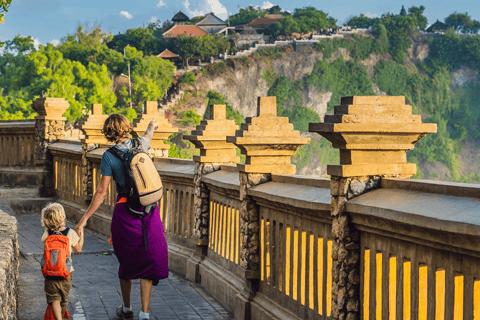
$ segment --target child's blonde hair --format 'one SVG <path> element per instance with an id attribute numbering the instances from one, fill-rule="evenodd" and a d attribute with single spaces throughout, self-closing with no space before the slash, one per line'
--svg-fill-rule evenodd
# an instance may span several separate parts
<path id="1" fill-rule="evenodd" d="M 41 210 L 41 222 L 44 227 L 49 230 L 57 230 L 61 228 L 65 223 L 66 217 L 64 209 L 62 205 L 58 203 L 51 203 Z"/>

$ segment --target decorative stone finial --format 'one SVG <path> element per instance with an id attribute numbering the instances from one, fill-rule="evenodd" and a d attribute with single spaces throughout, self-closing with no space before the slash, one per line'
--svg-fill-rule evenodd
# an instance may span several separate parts
<path id="1" fill-rule="evenodd" d="M 39 114 L 34 118 L 37 120 L 66 120 L 63 114 L 69 107 L 69 103 L 63 98 L 39 98 L 32 103 L 32 108 Z"/>
<path id="2" fill-rule="evenodd" d="M 246 123 L 242 124 L 241 129 L 236 131 L 236 135 L 227 137 L 227 142 L 231 142 L 238 146 L 242 152 L 246 157 L 245 165 L 238 165 L 240 171 L 248 173 L 294 174 L 296 173 L 296 169 L 295 165 L 291 164 L 291 158 L 301 146 L 310 142 L 310 138 L 306 138 L 300 137 L 300 131 L 294 130 L 287 117 L 277 117 L 276 106 L 276 96 L 270 97 L 259 97 L 258 102 L 257 117 L 248 117 Z"/>
<path id="3" fill-rule="evenodd" d="M 323 123 L 310 123 L 309 131 L 318 133 L 331 142 L 334 148 L 340 149 L 340 165 L 329 165 L 326 172 L 332 176 L 349 177 L 358 176 L 395 175 L 406 177 L 416 174 L 416 164 L 407 162 L 406 151 L 413 149 L 416 142 L 427 134 L 437 132 L 437 125 L 433 123 L 421 123 L 421 115 L 413 115 L 411 105 L 405 105 L 405 96 L 354 96 L 352 97 L 342 97 L 340 106 L 335 106 L 334 115 L 326 115 Z"/>
<path id="4" fill-rule="evenodd" d="M 186 135 L 183 138 L 192 142 L 196 148 L 200 149 L 200 155 L 192 157 L 195 161 L 203 163 L 235 163 L 239 162 L 239 158 L 236 154 L 236 146 L 232 143 L 226 142 L 226 137 L 230 135 L 234 135 L 238 127 L 233 120 L 226 120 L 226 105 L 212 105 L 210 108 L 209 120 L 205 120 L 193 130 L 191 135 Z"/>
<path id="5" fill-rule="evenodd" d="M 178 132 L 178 128 L 173 128 L 171 124 L 170 125 L 165 117 L 163 109 L 158 109 L 158 103 L 155 101 L 146 101 L 144 111 L 138 118 L 133 121 L 133 130 L 140 136 L 144 135 L 149 123 L 152 119 L 156 118 L 156 122 L 160 125 L 154 133 L 153 137 L 151 141 L 151 149 L 154 153 L 153 156 L 158 157 L 162 157 L 168 154 L 169 145 L 165 144 L 164 141 L 166 139 L 173 133 Z"/>
<path id="6" fill-rule="evenodd" d="M 78 128 L 84 133 L 85 137 L 82 141 L 85 144 L 110 144 L 112 143 L 107 141 L 102 132 L 103 126 L 105 121 L 108 117 L 108 115 L 103 115 L 102 104 L 93 104 L 92 109 L 92 113 L 85 116 L 79 124 Z"/>

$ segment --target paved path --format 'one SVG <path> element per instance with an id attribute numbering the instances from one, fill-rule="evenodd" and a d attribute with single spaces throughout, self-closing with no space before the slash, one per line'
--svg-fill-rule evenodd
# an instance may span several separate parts
<path id="1" fill-rule="evenodd" d="M 122 303 L 118 278 L 118 262 L 106 237 L 87 229 L 83 253 L 74 256 L 75 268 L 73 275 L 73 285 L 70 295 L 68 308 L 72 320 L 97 320 L 116 319 L 115 310 Z M 199 285 L 190 282 L 170 272 L 169 278 L 161 281 L 153 290 L 150 308 L 150 319 L 233 319 L 232 315 L 225 309 Z M 21 255 L 19 288 L 20 292 L 19 313 L 19 320 L 42 320 L 46 305 L 45 296 L 43 290 L 43 277 L 41 273 L 39 262 L 43 251 L 43 247 L 40 241 L 43 231 L 40 222 L 40 215 L 33 214 L 15 215 L 18 220 L 19 240 Z M 139 289 L 139 280 L 134 280 L 132 291 L 132 302 L 135 318 L 137 320 L 141 305 Z M 72 223 L 67 226 L 73 227 Z"/>

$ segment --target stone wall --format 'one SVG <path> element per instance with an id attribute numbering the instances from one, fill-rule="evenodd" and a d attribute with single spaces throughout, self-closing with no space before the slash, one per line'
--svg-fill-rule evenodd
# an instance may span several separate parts
<path id="1" fill-rule="evenodd" d="M 11 216 L 0 210 L 0 319 L 5 320 L 12 320 L 17 319 L 18 284 L 19 268 L 19 262 L 18 258 L 19 252 L 18 247 L 17 224 L 16 218 Z"/>

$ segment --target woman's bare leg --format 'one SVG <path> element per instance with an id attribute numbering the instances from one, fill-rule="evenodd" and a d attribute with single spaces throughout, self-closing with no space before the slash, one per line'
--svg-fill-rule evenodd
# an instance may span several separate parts
<path id="1" fill-rule="evenodd" d="M 122 295 L 124 306 L 127 308 L 131 308 L 131 302 L 130 300 L 131 296 L 132 280 L 130 280 L 118 279 L 120 280 L 120 284 Z"/>
<path id="2" fill-rule="evenodd" d="M 140 279 L 141 302 L 142 304 L 142 312 L 147 313 L 149 312 L 149 306 L 151 297 L 152 281 L 153 280 L 144 279 Z"/>

